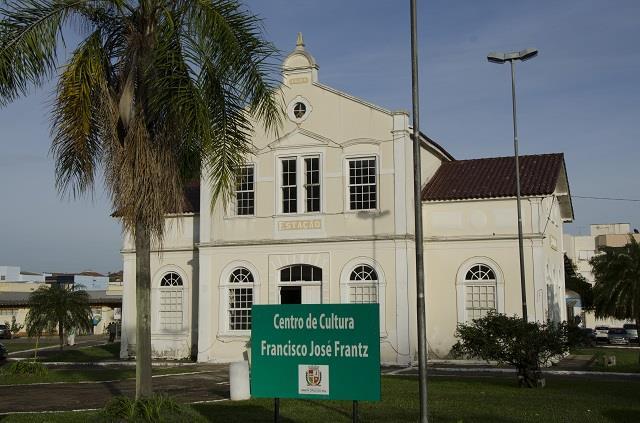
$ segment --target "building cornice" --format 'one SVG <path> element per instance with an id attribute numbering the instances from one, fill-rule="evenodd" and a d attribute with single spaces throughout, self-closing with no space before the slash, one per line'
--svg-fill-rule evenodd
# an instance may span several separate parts
<path id="1" fill-rule="evenodd" d="M 433 237 L 425 236 L 424 239 L 425 242 L 440 242 L 481 241 L 518 240 L 518 234 L 506 234 L 504 235 L 478 235 L 470 236 L 466 235 L 460 236 L 437 236 Z M 523 239 L 537 240 L 541 240 L 546 237 L 542 234 L 538 233 L 532 234 L 523 234 Z"/>
<path id="2" fill-rule="evenodd" d="M 197 249 L 197 244 L 192 247 L 176 247 L 159 249 L 157 248 L 153 248 L 149 251 L 152 253 L 156 253 L 179 252 L 196 252 L 198 248 Z M 122 254 L 135 254 L 136 249 L 121 249 L 120 252 Z"/>
<path id="3" fill-rule="evenodd" d="M 410 234 L 395 235 L 394 233 L 388 235 L 366 236 L 343 236 L 319 238 L 279 239 L 246 240 L 230 241 L 218 241 L 195 244 L 200 249 L 237 246 L 268 245 L 299 244 L 327 243 L 340 242 L 362 242 L 379 241 L 414 240 L 414 236 Z"/>

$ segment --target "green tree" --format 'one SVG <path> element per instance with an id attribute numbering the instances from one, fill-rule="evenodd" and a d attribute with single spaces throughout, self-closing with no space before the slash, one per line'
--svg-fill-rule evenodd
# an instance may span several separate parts
<path id="1" fill-rule="evenodd" d="M 596 282 L 593 289 L 595 312 L 596 317 L 605 318 L 613 318 L 625 320 L 634 320 L 637 326 L 640 325 L 640 245 L 633 235 L 629 235 L 629 241 L 624 247 L 602 247 L 602 253 L 595 256 L 590 260 Z"/>
<path id="2" fill-rule="evenodd" d="M 89 302 L 89 296 L 86 291 L 67 288 L 58 284 L 53 284 L 49 287 L 41 287 L 29 295 L 29 309 L 25 321 L 27 334 L 39 336 L 43 332 L 49 332 L 57 329 L 60 343 L 61 351 L 64 345 L 64 333 L 72 329 L 91 330 L 92 325 L 91 316 L 91 308 Z"/>
<path id="3" fill-rule="evenodd" d="M 251 150 L 250 136 L 257 121 L 269 131 L 276 131 L 282 119 L 278 85 L 269 77 L 274 69 L 271 59 L 277 50 L 263 39 L 261 21 L 235 0 L 12 0 L 0 5 L 0 105 L 6 104 L 56 75 L 59 58 L 64 57 L 63 31 L 76 30 L 82 39 L 61 68 L 52 113 L 52 150 L 56 163 L 56 185 L 62 195 L 77 196 L 93 192 L 96 175 L 101 171 L 116 215 L 122 222 L 124 230 L 134 235 L 136 255 L 136 394 L 138 398 L 151 395 L 150 272 L 151 244 L 162 242 L 165 214 L 183 211 L 183 188 L 186 182 L 201 175 L 213 186 L 212 206 L 221 197 L 226 200 L 233 190 L 236 171 Z"/>
<path id="4" fill-rule="evenodd" d="M 564 257 L 565 281 L 565 287 L 575 292 L 580 295 L 582 307 L 583 310 L 593 310 L 593 286 L 588 282 L 584 276 L 577 272 L 576 264 L 565 254 Z"/>

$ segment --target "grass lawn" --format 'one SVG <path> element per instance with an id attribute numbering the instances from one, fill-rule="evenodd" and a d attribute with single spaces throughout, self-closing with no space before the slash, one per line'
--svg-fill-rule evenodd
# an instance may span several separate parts
<path id="1" fill-rule="evenodd" d="M 583 379 L 549 379 L 547 389 L 517 389 L 515 378 L 470 378 L 432 377 L 429 385 L 430 419 L 431 423 L 450 422 L 454 423 L 481 422 L 504 423 L 528 422 L 636 422 L 640 413 L 640 381 L 606 381 Z M 360 414 L 362 422 L 416 422 L 418 417 L 417 379 L 412 377 L 389 377 L 382 378 L 382 403 L 360 403 Z M 237 402 L 223 402 L 195 405 L 194 409 L 210 422 L 267 422 L 273 419 L 273 400 L 266 399 Z M 351 402 L 293 400 L 281 400 L 281 422 L 350 422 Z M 91 421 L 95 413 L 63 413 L 46 415 L 16 415 L 0 418 L 3 422 L 78 422 Z"/>
<path id="2" fill-rule="evenodd" d="M 53 352 L 48 352 L 46 356 L 42 358 L 42 361 L 47 362 L 93 362 L 111 360 L 119 360 L 120 348 L 120 343 L 119 342 L 97 346 L 59 351 Z"/>
<path id="3" fill-rule="evenodd" d="M 27 350 L 34 349 L 36 345 L 35 342 L 31 343 L 32 342 L 27 342 L 23 343 L 3 343 L 9 353 L 23 351 Z M 38 344 L 38 348 L 49 347 L 54 346 L 59 344 L 56 343 L 42 343 L 42 342 Z"/>
<path id="4" fill-rule="evenodd" d="M 640 373 L 640 364 L 638 364 L 638 358 L 640 354 L 640 348 L 636 347 L 632 347 L 630 348 L 586 348 L 573 351 L 574 354 L 595 355 L 595 360 L 590 368 L 598 371 L 621 372 L 631 372 Z M 616 366 L 610 367 L 604 367 L 603 362 L 603 356 L 605 355 L 609 356 L 614 355 L 616 356 Z M 640 421 L 640 416 L 637 420 Z"/>
<path id="5" fill-rule="evenodd" d="M 135 367 L 129 367 L 93 368 L 71 369 L 49 369 L 47 376 L 8 375 L 2 374 L 2 367 L 0 367 L 0 385 L 19 385 L 37 383 L 66 382 L 95 381 L 120 380 L 135 378 Z M 179 367 L 170 367 L 166 368 L 153 368 L 153 375 L 181 373 L 190 371 L 192 370 Z M 1 422 L 3 417 L 0 417 Z"/>

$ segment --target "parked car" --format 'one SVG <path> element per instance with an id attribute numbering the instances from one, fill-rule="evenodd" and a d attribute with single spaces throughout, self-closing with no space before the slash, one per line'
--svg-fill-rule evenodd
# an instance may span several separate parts
<path id="1" fill-rule="evenodd" d="M 604 343 L 608 342 L 608 335 L 609 327 L 607 326 L 596 326 L 595 328 L 596 338 L 596 342 L 604 342 Z"/>
<path id="2" fill-rule="evenodd" d="M 608 332 L 608 340 L 609 344 L 623 345 L 627 345 L 629 343 L 629 339 L 626 330 L 623 328 L 610 328 Z"/>
<path id="3" fill-rule="evenodd" d="M 0 343 L 0 362 L 4 361 L 7 359 L 8 355 L 8 351 L 4 345 Z"/>
<path id="4" fill-rule="evenodd" d="M 624 324 L 623 327 L 625 329 L 629 339 L 629 342 L 638 342 L 638 334 L 637 325 L 635 324 Z"/>
<path id="5" fill-rule="evenodd" d="M 0 339 L 11 339 L 12 335 L 9 327 L 5 324 L 0 324 Z"/>

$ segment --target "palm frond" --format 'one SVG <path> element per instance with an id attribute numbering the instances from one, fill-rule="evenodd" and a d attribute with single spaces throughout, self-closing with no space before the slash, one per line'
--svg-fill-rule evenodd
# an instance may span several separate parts
<path id="1" fill-rule="evenodd" d="M 6 2 L 0 9 L 0 63 L 0 105 L 6 105 L 20 95 L 25 95 L 31 85 L 40 85 L 55 72 L 58 44 L 61 39 L 61 31 L 67 20 L 75 8 L 85 2 L 80 0 L 60 0 L 56 1 L 46 0 L 17 0 Z"/>
<path id="2" fill-rule="evenodd" d="M 73 54 L 58 81 L 57 94 L 54 104 L 52 123 L 52 132 L 53 140 L 51 149 L 56 163 L 56 186 L 61 193 L 69 192 L 74 195 L 85 193 L 93 187 L 95 174 L 102 157 L 102 141 L 104 134 L 101 130 L 105 119 L 103 102 L 110 101 L 108 88 L 109 60 L 101 45 L 101 33 L 98 29 L 86 39 Z"/>

